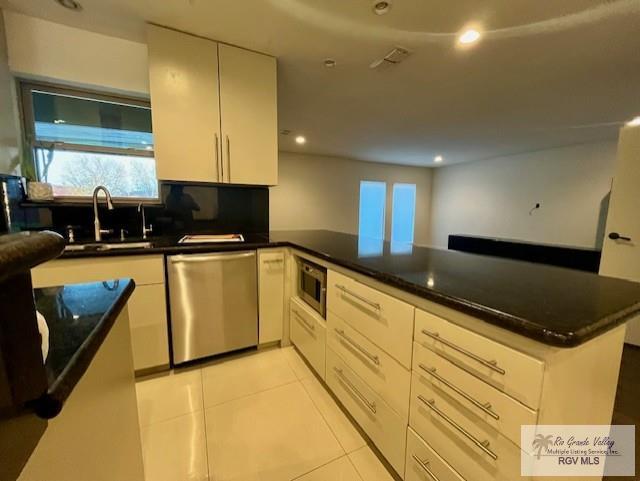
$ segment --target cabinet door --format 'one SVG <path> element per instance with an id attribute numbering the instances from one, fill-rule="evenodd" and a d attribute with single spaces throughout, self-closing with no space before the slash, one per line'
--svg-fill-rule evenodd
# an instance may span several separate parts
<path id="1" fill-rule="evenodd" d="M 278 161 L 277 142 L 277 96 L 276 61 L 273 57 L 226 45 L 219 44 L 220 73 L 220 108 L 222 121 L 224 178 L 227 183 L 242 184 L 273 185 L 277 184 L 277 165 Z"/>
<path id="2" fill-rule="evenodd" d="M 149 70 L 155 155 L 158 178 L 164 180 L 218 182 L 222 180 L 220 152 L 220 127 L 217 43 L 204 39 L 149 24 L 148 31 Z"/>
<path id="3" fill-rule="evenodd" d="M 259 252 L 259 344 L 278 341 L 282 339 L 283 322 L 284 312 L 284 253 L 280 252 Z"/>
<path id="4" fill-rule="evenodd" d="M 133 350 L 134 367 L 135 371 L 169 365 L 168 338 L 168 330 L 166 313 L 165 290 L 165 284 L 137 286 L 130 298 L 128 307 L 131 335 L 131 342 Z"/>
<path id="5" fill-rule="evenodd" d="M 640 194 L 638 190 L 638 184 L 640 180 L 640 126 L 628 126 L 621 129 L 619 138 L 617 158 L 607 216 L 606 231 L 607 235 L 604 241 L 599 274 L 607 276 L 616 277 L 638 282 L 640 278 L 640 246 L 637 241 L 640 237 L 640 217 L 638 213 L 640 209 Z M 627 325 L 626 342 L 640 347 L 640 317 L 636 316 Z M 621 238 L 615 239 L 608 237 L 612 233 L 617 233 Z M 632 240 L 626 240 L 621 237 L 626 237 Z"/>

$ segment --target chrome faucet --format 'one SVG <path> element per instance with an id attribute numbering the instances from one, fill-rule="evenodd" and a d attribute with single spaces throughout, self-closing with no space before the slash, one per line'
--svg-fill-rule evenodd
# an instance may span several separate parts
<path id="1" fill-rule="evenodd" d="M 151 224 L 147 228 L 146 223 L 144 206 L 141 202 L 138 205 L 138 210 L 141 214 L 141 218 L 142 224 L 141 228 L 142 230 L 142 238 L 146 240 L 147 238 L 147 234 L 153 232 L 153 225 Z"/>
<path id="2" fill-rule="evenodd" d="M 101 228 L 98 211 L 98 192 L 103 191 L 106 197 L 106 203 L 108 210 L 113 210 L 114 208 L 112 201 L 111 195 L 108 190 L 105 186 L 99 185 L 94 189 L 93 194 L 94 223 L 95 242 L 100 242 L 102 239 L 102 234 L 107 234 L 112 232 L 112 230 L 106 230 Z"/>

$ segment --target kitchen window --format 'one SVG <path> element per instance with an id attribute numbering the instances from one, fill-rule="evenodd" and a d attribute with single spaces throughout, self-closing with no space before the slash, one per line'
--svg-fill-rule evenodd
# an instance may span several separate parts
<path id="1" fill-rule="evenodd" d="M 359 255 L 363 257 L 379 255 L 382 253 L 385 225 L 386 187 L 386 182 L 368 181 L 361 181 L 360 186 L 359 215 Z"/>
<path id="2" fill-rule="evenodd" d="M 158 185 L 154 155 L 150 104 L 146 101 L 42 84 L 21 83 L 21 92 L 26 148 L 33 156 L 23 167 L 23 174 L 41 181 L 52 184 L 55 198 L 76 199 L 90 197 L 96 185 L 105 185 L 116 199 L 158 200 Z"/>
<path id="3" fill-rule="evenodd" d="M 411 184 L 397 183 L 393 185 L 391 241 L 399 243 L 413 243 L 414 239 L 415 213 L 416 203 L 416 184 Z"/>

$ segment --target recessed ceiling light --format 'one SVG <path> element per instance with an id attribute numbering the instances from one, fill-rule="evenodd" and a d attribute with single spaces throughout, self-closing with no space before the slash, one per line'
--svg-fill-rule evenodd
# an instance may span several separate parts
<path id="1" fill-rule="evenodd" d="M 336 66 L 336 62 L 334 59 L 328 58 L 324 60 L 324 66 L 328 68 L 332 68 Z"/>
<path id="2" fill-rule="evenodd" d="M 301 145 L 306 143 L 306 139 L 304 136 L 298 135 L 300 136 L 296 136 L 295 141 L 296 143 Z"/>
<path id="3" fill-rule="evenodd" d="M 443 156 L 439 155 L 438 155 L 434 157 L 434 162 L 439 163 L 441 163 L 443 160 Z"/>
<path id="4" fill-rule="evenodd" d="M 389 0 L 379 0 L 381 1 L 376 1 L 373 5 L 373 12 L 377 15 L 382 15 L 387 14 L 391 7 L 391 1 Z"/>
<path id="5" fill-rule="evenodd" d="M 640 126 L 640 116 L 638 116 L 626 123 L 628 124 L 625 125 L 634 127 L 636 126 Z"/>
<path id="6" fill-rule="evenodd" d="M 83 9 L 82 8 L 81 4 L 74 0 L 55 0 L 58 4 L 70 10 L 76 11 L 80 11 Z"/>
<path id="7" fill-rule="evenodd" d="M 458 42 L 461 44 L 466 45 L 472 44 L 476 42 L 481 39 L 481 34 L 478 30 L 472 29 L 468 29 L 462 33 L 458 38 Z"/>

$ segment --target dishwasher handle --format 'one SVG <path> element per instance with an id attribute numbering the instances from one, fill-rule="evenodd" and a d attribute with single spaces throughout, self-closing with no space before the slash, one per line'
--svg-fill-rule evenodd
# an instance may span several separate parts
<path id="1" fill-rule="evenodd" d="M 242 252 L 206 254 L 202 255 L 195 254 L 175 255 L 168 258 L 171 263 L 199 263 L 221 261 L 225 261 L 236 260 L 251 257 L 255 257 L 255 251 L 246 251 Z"/>

